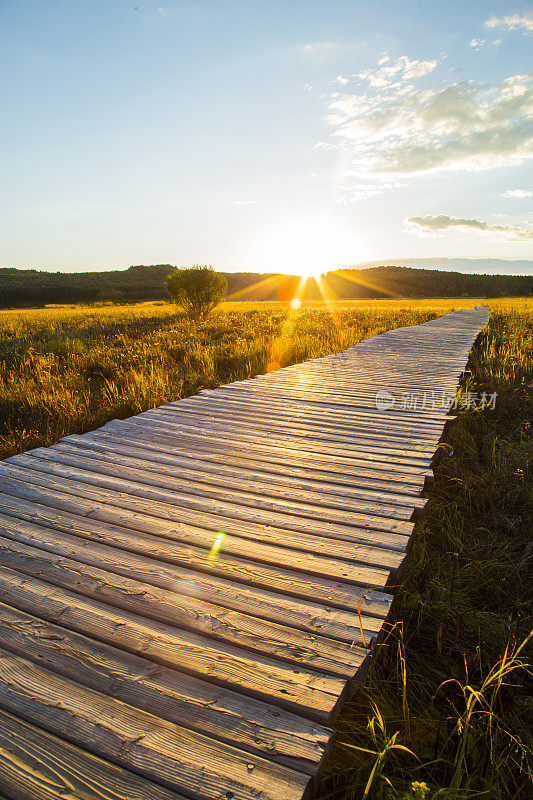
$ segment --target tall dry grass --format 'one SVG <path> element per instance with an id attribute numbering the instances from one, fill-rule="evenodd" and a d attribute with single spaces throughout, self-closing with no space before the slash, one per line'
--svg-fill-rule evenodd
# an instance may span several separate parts
<path id="1" fill-rule="evenodd" d="M 471 357 L 465 390 L 499 392 L 495 412 L 463 411 L 447 433 L 426 518 L 417 527 L 406 575 L 397 590 L 389 632 L 370 670 L 363 691 L 347 705 L 338 722 L 337 743 L 329 760 L 320 798 L 397 800 L 479 798 L 490 800 L 530 800 L 533 765 L 531 679 L 528 635 L 531 629 L 531 492 L 533 349 L 533 301 L 515 300 L 492 301 L 492 316 Z M 92 429 L 112 418 L 126 416 L 212 386 L 340 350 L 386 329 L 419 323 L 455 308 L 473 307 L 477 301 L 390 301 L 307 303 L 296 313 L 281 303 L 226 304 L 205 323 L 193 325 L 168 304 L 94 308 L 79 307 L 0 312 L 0 449 L 3 456 L 53 441 L 70 432 Z"/>
<path id="2" fill-rule="evenodd" d="M 462 411 L 446 434 L 425 519 L 416 526 L 407 571 L 397 589 L 388 637 L 380 647 L 361 693 L 346 706 L 337 723 L 337 741 L 327 767 L 319 797 L 349 800 L 364 796 L 384 800 L 483 798 L 490 800 L 529 800 L 533 795 L 533 653 L 531 647 L 533 588 L 531 578 L 532 533 L 533 301 L 495 301 L 490 323 L 478 340 L 469 361 L 469 374 L 462 387 L 464 391 L 499 393 L 495 410 Z M 378 753 L 371 758 L 364 749 Z M 372 770 L 379 759 L 379 773 Z"/>
<path id="3" fill-rule="evenodd" d="M 453 303 L 426 303 L 413 301 L 353 302 L 331 304 L 307 303 L 296 313 L 283 303 L 226 303 L 204 323 L 192 323 L 170 303 L 147 303 L 133 306 L 71 307 L 0 311 L 0 459 L 40 445 L 51 444 L 62 436 L 96 428 L 113 418 L 130 416 L 144 410 L 225 383 L 249 377 L 278 367 L 345 349 L 356 342 L 387 329 L 422 322 L 452 307 Z"/>

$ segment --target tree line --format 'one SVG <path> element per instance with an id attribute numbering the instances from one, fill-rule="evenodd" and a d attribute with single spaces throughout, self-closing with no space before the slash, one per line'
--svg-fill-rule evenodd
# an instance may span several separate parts
<path id="1" fill-rule="evenodd" d="M 32 307 L 58 303 L 132 302 L 169 299 L 164 285 L 167 276 L 176 269 L 172 264 L 138 265 L 127 269 L 104 272 L 65 273 L 9 268 L 0 269 L 0 307 Z M 385 266 L 354 270 L 346 269 L 330 272 L 323 279 L 329 293 L 342 299 L 393 297 L 476 297 L 533 296 L 533 276 L 487 275 Z M 322 296 L 319 284 L 310 278 L 302 288 L 299 276 L 264 274 L 241 272 L 237 273 L 223 273 L 228 283 L 228 297 L 243 300 L 289 300 L 298 292 L 303 299 L 318 299 Z"/>

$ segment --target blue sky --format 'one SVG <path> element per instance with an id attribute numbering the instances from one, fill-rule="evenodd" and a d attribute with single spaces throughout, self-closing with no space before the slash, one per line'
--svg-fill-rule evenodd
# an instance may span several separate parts
<path id="1" fill-rule="evenodd" d="M 0 0 L 1 125 L 0 265 L 68 271 L 121 267 L 139 263 L 210 264 L 218 268 L 289 272 L 333 268 L 363 261 L 414 257 L 533 258 L 532 82 L 533 4 L 521 2 L 300 1 L 160 0 L 90 0 Z"/>

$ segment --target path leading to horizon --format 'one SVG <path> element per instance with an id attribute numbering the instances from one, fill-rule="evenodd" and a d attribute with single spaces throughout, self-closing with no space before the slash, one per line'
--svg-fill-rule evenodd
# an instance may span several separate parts
<path id="1" fill-rule="evenodd" d="M 51 800 L 65 796 L 96 800 L 297 800 L 310 793 L 332 737 L 331 725 L 345 700 L 361 681 L 392 604 L 391 588 L 400 576 L 416 517 L 424 512 L 423 488 L 432 478 L 432 464 L 448 415 L 444 404 L 453 395 L 479 330 L 489 321 L 487 308 L 455 312 L 418 326 L 396 329 L 361 342 L 346 351 L 201 393 L 84 434 L 68 436 L 52 447 L 33 450 L 0 463 L 0 800 Z"/>

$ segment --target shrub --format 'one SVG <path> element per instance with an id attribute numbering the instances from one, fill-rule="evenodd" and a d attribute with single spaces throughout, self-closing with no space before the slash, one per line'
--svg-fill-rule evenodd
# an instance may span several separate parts
<path id="1" fill-rule="evenodd" d="M 169 275 L 165 282 L 165 288 L 171 297 L 192 319 L 205 319 L 211 310 L 222 301 L 227 291 L 227 280 L 223 274 L 215 272 L 211 266 L 195 266 L 191 268 L 179 269 Z"/>

